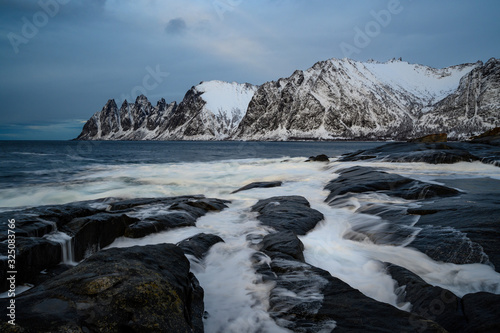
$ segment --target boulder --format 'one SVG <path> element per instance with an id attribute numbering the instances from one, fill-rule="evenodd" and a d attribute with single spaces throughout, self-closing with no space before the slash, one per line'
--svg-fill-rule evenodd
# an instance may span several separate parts
<path id="1" fill-rule="evenodd" d="M 324 154 L 319 154 L 321 155 L 313 156 L 309 157 L 307 161 L 306 159 L 306 162 L 329 162 L 329 160 L 328 156 Z"/>
<path id="2" fill-rule="evenodd" d="M 281 257 L 281 258 L 297 260 L 301 262 L 305 262 L 303 253 L 304 247 L 303 243 L 300 241 L 295 233 L 291 231 L 283 231 L 269 234 L 265 236 L 260 244 L 259 243 L 260 250 L 273 259 L 277 257 Z"/>
<path id="3" fill-rule="evenodd" d="M 314 228 L 318 222 L 324 219 L 323 214 L 316 210 L 311 208 L 309 203 L 304 197 L 298 196 L 283 196 L 279 197 L 273 197 L 263 200 L 259 200 L 250 210 L 260 213 L 257 218 L 264 225 L 272 227 L 278 231 L 292 231 L 298 235 L 303 235 Z"/>
<path id="4" fill-rule="evenodd" d="M 186 255 L 191 255 L 199 259 L 203 259 L 211 247 L 217 243 L 225 241 L 222 238 L 216 235 L 210 234 L 201 233 L 177 243 L 177 246 L 183 250 Z"/>
<path id="5" fill-rule="evenodd" d="M 202 316 L 204 312 L 203 299 L 203 291 L 194 275 L 190 271 L 190 264 L 180 248 L 172 244 L 158 245 L 104 250 L 90 257 L 79 265 L 70 269 L 58 276 L 16 297 L 16 326 L 5 324 L 1 327 L 3 332 L 16 332 L 21 330 L 28 332 L 203 332 Z M 2 307 L 6 306 L 6 300 L 1 300 Z"/>

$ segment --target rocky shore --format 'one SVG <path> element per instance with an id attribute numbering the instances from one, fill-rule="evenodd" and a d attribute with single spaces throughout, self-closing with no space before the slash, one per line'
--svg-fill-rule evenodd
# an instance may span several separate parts
<path id="1" fill-rule="evenodd" d="M 32 284 L 32 288 L 16 297 L 16 326 L 1 319 L 1 332 L 203 332 L 205 312 L 203 289 L 191 268 L 193 260 L 202 262 L 213 245 L 224 242 L 224 236 L 201 232 L 178 243 L 103 249 L 121 237 L 138 239 L 164 231 L 196 226 L 198 219 L 206 214 L 219 214 L 232 205 L 230 201 L 200 196 L 129 199 L 109 198 L 16 210 L 16 234 L 17 284 Z M 398 303 L 409 303 L 406 311 L 370 298 L 325 270 L 307 263 L 304 256 L 304 245 L 299 237 L 316 228 L 324 219 L 324 214 L 313 208 L 304 196 L 296 195 L 261 197 L 250 209 L 258 221 L 270 231 L 266 236 L 247 240 L 254 253 L 248 260 L 262 279 L 254 283 L 272 283 L 267 311 L 279 326 L 294 332 L 475 332 L 495 332 L 500 330 L 500 289 L 462 295 L 425 282 L 417 273 L 392 263 L 380 262 L 400 292 Z M 394 206 L 376 200 L 351 209 L 362 216 L 377 216 L 376 229 L 368 221 L 354 226 L 343 237 L 354 241 L 414 248 L 437 262 L 453 264 L 483 264 L 500 273 L 500 213 L 500 180 L 486 178 L 443 180 L 440 184 L 413 179 L 368 166 L 353 166 L 337 170 L 325 187 L 325 202 L 333 208 L 351 207 L 352 199 L 371 193 L 404 199 L 403 203 Z M 480 162 L 500 166 L 499 131 L 492 131 L 466 142 L 449 142 L 441 135 L 400 143 L 390 143 L 377 148 L 343 155 L 337 162 L 372 161 L 443 163 Z M 281 181 L 261 181 L 235 188 L 234 193 L 282 186 Z M 8 290 L 6 256 L 0 259 L 0 290 Z M 7 224 L 0 226 L 0 253 L 7 253 Z M 320 156 L 307 161 L 328 163 L 328 156 Z M 0 216 L 6 221 L 14 212 L 2 212 Z M 0 299 L 0 308 L 8 307 L 8 299 Z"/>

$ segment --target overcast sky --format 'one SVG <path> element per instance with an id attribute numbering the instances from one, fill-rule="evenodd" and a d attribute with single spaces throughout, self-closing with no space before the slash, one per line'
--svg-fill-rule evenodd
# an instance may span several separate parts
<path id="1" fill-rule="evenodd" d="M 124 98 L 134 101 L 137 95 L 144 92 L 153 104 L 162 97 L 168 102 L 181 100 L 188 89 L 202 81 L 219 80 L 259 84 L 291 75 L 296 69 L 307 69 L 320 60 L 349 57 L 361 61 L 372 59 L 384 62 L 394 57 L 439 68 L 467 62 L 486 61 L 492 57 L 500 57 L 500 0 L 469 1 L 449 0 L 375 0 L 353 1 L 312 0 L 72 0 L 0 0 L 0 139 L 71 139 L 79 134 L 85 121 L 102 108 L 108 99 L 114 98 L 119 106 Z"/>

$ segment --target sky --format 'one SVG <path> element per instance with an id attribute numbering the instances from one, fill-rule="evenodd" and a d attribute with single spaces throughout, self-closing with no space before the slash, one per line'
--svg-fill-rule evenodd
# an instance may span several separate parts
<path id="1" fill-rule="evenodd" d="M 180 102 L 188 90 L 202 81 L 214 80 L 258 84 L 289 76 L 297 69 L 305 70 L 318 61 L 334 58 L 349 58 L 361 61 L 372 59 L 384 62 L 394 58 L 438 68 L 500 57 L 500 0 L 357 0 L 186 0 L 180 1 L 158 0 L 0 0 L 0 140 L 68 140 L 77 137 L 85 122 L 111 98 L 120 106 L 124 99 L 134 101 L 139 94 L 145 94 L 154 106 L 160 98 Z"/>

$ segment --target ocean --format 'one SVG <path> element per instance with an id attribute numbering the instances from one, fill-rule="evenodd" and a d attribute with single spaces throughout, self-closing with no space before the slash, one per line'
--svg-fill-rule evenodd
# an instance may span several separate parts
<path id="1" fill-rule="evenodd" d="M 409 245 L 421 228 L 414 227 L 420 217 L 413 216 L 401 222 L 413 230 L 411 237 L 387 244 L 353 240 L 345 237 L 354 227 L 377 230 L 383 227 L 381 218 L 355 212 L 361 207 L 373 202 L 390 207 L 419 207 L 414 202 L 377 193 L 369 193 L 350 198 L 350 203 L 340 207 L 333 207 L 324 202 L 329 193 L 323 189 L 329 181 L 338 177 L 337 170 L 357 165 L 371 166 L 381 170 L 432 183 L 443 184 L 450 180 L 458 190 L 462 179 L 500 179 L 500 168 L 481 162 L 445 164 L 370 162 L 338 162 L 336 158 L 345 153 L 379 146 L 381 142 L 149 142 L 1 141 L 0 146 L 0 212 L 32 207 L 111 197 L 122 198 L 144 198 L 202 194 L 207 197 L 231 200 L 229 207 L 221 212 L 208 214 L 198 219 L 196 226 L 165 231 L 137 239 L 121 238 L 115 240 L 108 248 L 178 242 L 202 232 L 216 234 L 226 242 L 216 244 L 202 262 L 190 258 L 191 268 L 205 291 L 205 309 L 209 315 L 204 322 L 206 332 L 283 332 L 267 312 L 271 284 L 255 283 L 258 278 L 250 259 L 255 252 L 250 240 L 253 234 L 269 234 L 269 228 L 262 226 L 250 209 L 258 200 L 276 196 L 300 195 L 308 200 L 312 208 L 326 216 L 310 233 L 299 237 L 305 246 L 304 255 L 307 263 L 321 268 L 372 298 L 409 311 L 410 304 L 398 301 L 400 292 L 381 263 L 392 263 L 406 268 L 417 274 L 429 284 L 446 288 L 459 296 L 478 291 L 500 292 L 500 275 L 488 264 L 454 264 L 435 261 Z M 234 190 L 256 181 L 283 181 L 282 187 L 249 190 L 232 194 Z M 329 163 L 305 162 L 308 157 L 326 153 L 331 158 Z M 312 290 L 305 298 L 323 297 Z"/>

